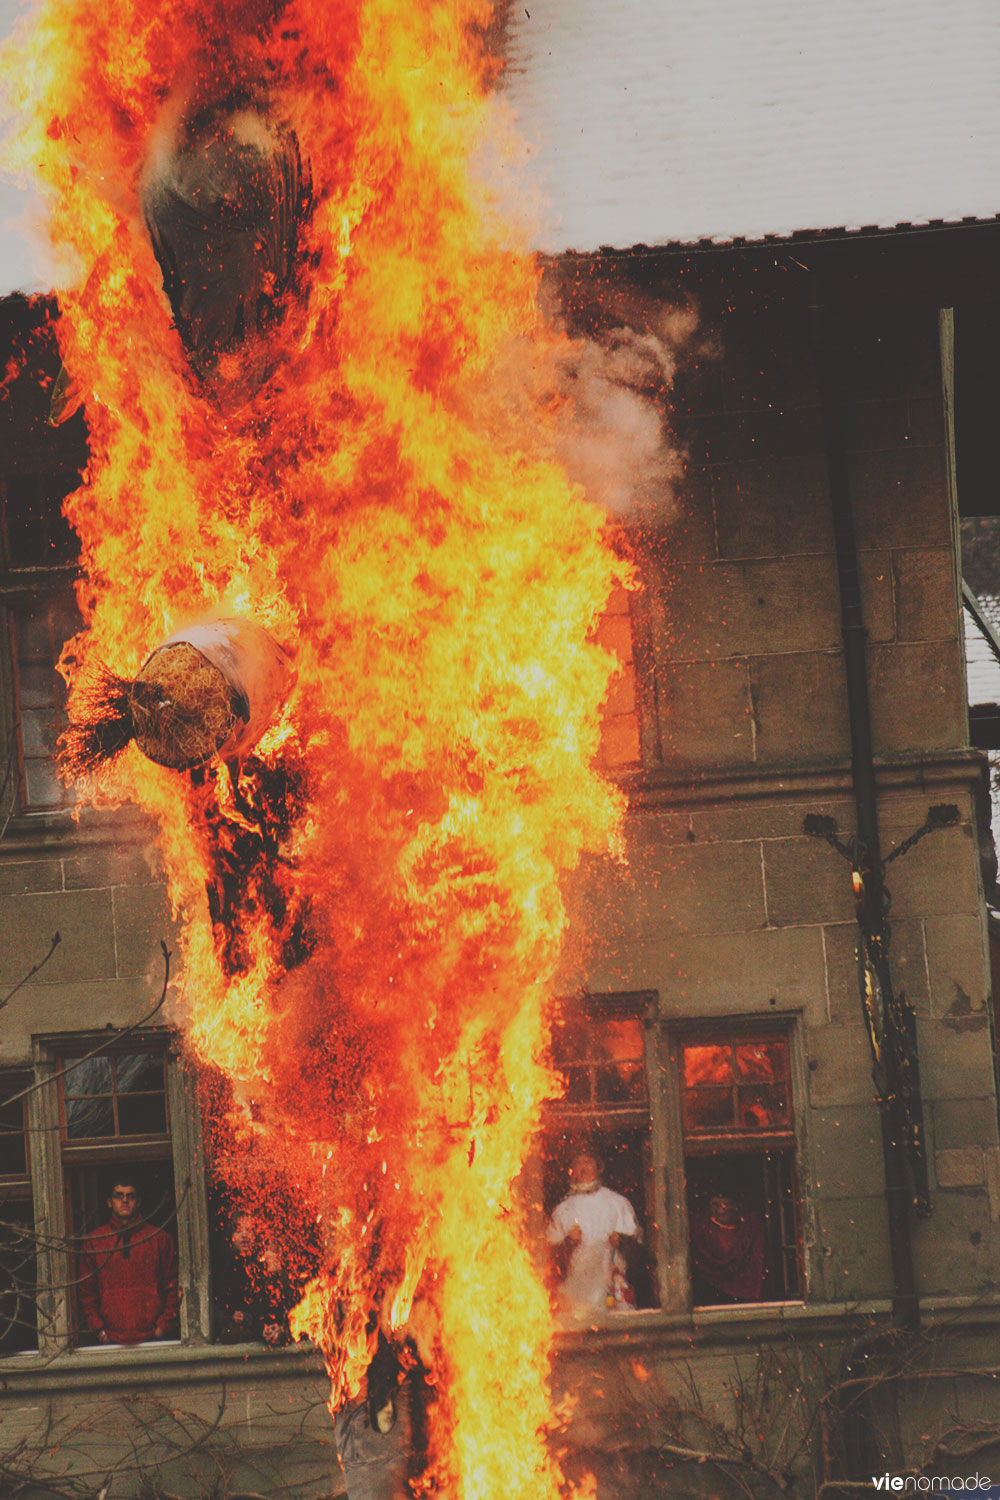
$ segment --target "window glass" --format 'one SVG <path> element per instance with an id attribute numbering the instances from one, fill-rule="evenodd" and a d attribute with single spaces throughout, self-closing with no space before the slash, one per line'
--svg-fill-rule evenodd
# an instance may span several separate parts
<path id="1" fill-rule="evenodd" d="M 63 1107 L 67 1140 L 72 1141 L 127 1136 L 165 1136 L 167 1132 L 167 1112 L 163 1055 L 144 1053 L 125 1053 L 86 1058 L 70 1066 L 63 1079 Z"/>
<path id="2" fill-rule="evenodd" d="M 596 1017 L 586 1026 L 574 1020 L 560 1022 L 553 1028 L 552 1059 L 565 1080 L 566 1090 L 563 1102 L 595 1108 L 603 1104 L 643 1104 L 647 1098 L 646 1068 L 644 1054 L 644 1023 L 639 1017 Z"/>
<path id="3" fill-rule="evenodd" d="M 7 474 L 4 483 L 4 512 L 7 564 L 12 571 L 28 568 L 63 566 L 73 563 L 79 555 L 79 541 L 62 514 L 62 501 L 79 486 L 79 475 L 68 471 L 61 474 Z"/>
<path id="4" fill-rule="evenodd" d="M 684 1063 L 683 1076 L 685 1088 L 691 1088 L 706 1084 L 730 1084 L 732 1076 L 732 1051 L 728 1046 L 708 1045 L 686 1045 L 683 1050 Z"/>
<path id="5" fill-rule="evenodd" d="M 0 1192 L 0 1357 L 37 1348 L 36 1279 L 37 1246 L 32 1205 L 29 1199 L 10 1197 Z"/>
<path id="6" fill-rule="evenodd" d="M 9 1102 L 0 1095 L 0 1179 L 13 1177 L 26 1181 L 28 1168 L 27 1138 L 24 1099 L 14 1099 Z"/>
<path id="7" fill-rule="evenodd" d="M 787 1040 L 782 1037 L 723 1044 L 690 1043 L 683 1046 L 682 1089 L 682 1110 L 685 1133 L 787 1129 L 790 1123 Z"/>

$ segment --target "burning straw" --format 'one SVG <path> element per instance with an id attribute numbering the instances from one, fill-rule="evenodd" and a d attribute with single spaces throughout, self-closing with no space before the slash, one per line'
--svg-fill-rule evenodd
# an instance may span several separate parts
<path id="1" fill-rule="evenodd" d="M 105 773 L 132 741 L 149 760 L 174 770 L 190 770 L 209 761 L 249 749 L 264 730 L 285 697 L 290 683 L 290 666 L 281 648 L 261 629 L 248 620 L 225 620 L 191 629 L 155 650 L 132 682 L 116 675 L 103 662 L 92 663 L 75 684 L 70 703 L 70 724 L 60 741 L 60 766 L 69 780 Z"/>

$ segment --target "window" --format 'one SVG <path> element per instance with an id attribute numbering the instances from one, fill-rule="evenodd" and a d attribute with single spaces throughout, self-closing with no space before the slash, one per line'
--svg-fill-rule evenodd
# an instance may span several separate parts
<path id="1" fill-rule="evenodd" d="M 176 1257 L 176 1205 L 164 1043 L 147 1042 L 88 1057 L 68 1050 L 59 1056 L 60 1121 L 68 1235 L 78 1267 L 72 1282 L 72 1324 L 76 1343 L 93 1343 L 96 1337 L 88 1326 L 88 1298 L 92 1299 L 89 1280 L 85 1279 L 89 1237 L 110 1222 L 109 1200 L 114 1185 L 128 1181 L 137 1191 L 136 1225 L 145 1235 L 161 1229 L 172 1240 Z M 125 1249 L 131 1254 L 130 1236 Z"/>
<path id="2" fill-rule="evenodd" d="M 37 1322 L 35 1304 L 37 1246 L 31 1186 L 26 1089 L 31 1080 L 14 1074 L 0 1080 L 0 1356 L 37 1348 Z"/>
<path id="3" fill-rule="evenodd" d="M 548 1104 L 541 1146 L 542 1196 L 548 1224 L 558 1227 L 569 1203 L 593 1216 L 597 1199 L 577 1193 L 583 1184 L 573 1181 L 574 1163 L 586 1154 L 593 1158 L 605 1193 L 601 1210 L 608 1223 L 587 1225 L 582 1251 L 592 1228 L 621 1236 L 616 1253 L 600 1262 L 595 1249 L 593 1277 L 588 1281 L 581 1270 L 583 1258 L 567 1238 L 553 1246 L 552 1290 L 560 1310 L 589 1318 L 659 1306 L 655 1188 L 647 1047 L 650 996 L 619 996 L 588 996 L 570 1006 L 552 1034 L 552 1062 L 565 1079 L 565 1096 Z"/>
<path id="4" fill-rule="evenodd" d="M 0 1075 L 0 1359 L 37 1349 L 47 1360 L 81 1344 L 94 1344 L 95 1323 L 82 1315 L 81 1262 L 88 1237 L 110 1222 L 109 1195 L 115 1184 L 132 1183 L 140 1195 L 139 1213 L 128 1234 L 110 1245 L 128 1260 L 156 1237 L 163 1266 L 176 1271 L 180 1318 L 154 1336 L 192 1343 L 208 1342 L 211 1332 L 208 1220 L 199 1100 L 195 1081 L 172 1051 L 170 1032 L 153 1028 L 119 1036 L 107 1031 L 94 1035 L 69 1034 L 36 1040 L 34 1070 Z"/>
<path id="5" fill-rule="evenodd" d="M 11 355 L 0 414 L 0 426 L 12 439 L 0 445 L 0 602 L 7 618 L 0 625 L 13 676 L 12 720 L 2 726 L 4 770 L 0 814 L 6 814 L 11 802 L 17 812 L 47 811 L 65 806 L 73 799 L 55 774 L 51 755 L 63 724 L 64 684 L 54 669 L 65 641 L 81 627 L 72 590 L 77 568 L 78 542 L 62 514 L 62 500 L 79 486 L 87 458 L 87 438 L 82 416 L 56 429 L 47 422 L 53 380 L 60 365 L 51 324 L 52 304 L 15 297 L 0 300 L 0 337 Z"/>
<path id="6" fill-rule="evenodd" d="M 56 667 L 64 642 L 80 628 L 80 618 L 73 601 L 58 595 L 53 597 L 11 601 L 9 612 L 15 696 L 18 710 L 15 733 L 20 789 L 19 806 L 22 811 L 44 811 L 73 804 L 73 791 L 60 780 L 55 767 L 57 740 L 66 723 L 66 685 Z"/>
<path id="7" fill-rule="evenodd" d="M 126 1052 L 100 1055 L 74 1063 L 71 1057 L 64 1064 L 67 1070 L 62 1080 L 63 1110 L 67 1145 L 113 1139 L 120 1145 L 125 1138 L 140 1137 L 165 1143 L 169 1140 L 164 1057 L 162 1052 Z"/>
<path id="8" fill-rule="evenodd" d="M 743 1033 L 688 1035 L 679 1048 L 682 1135 L 689 1233 L 692 1299 L 695 1306 L 792 1300 L 802 1296 L 801 1234 L 788 1032 L 747 1030 Z"/>

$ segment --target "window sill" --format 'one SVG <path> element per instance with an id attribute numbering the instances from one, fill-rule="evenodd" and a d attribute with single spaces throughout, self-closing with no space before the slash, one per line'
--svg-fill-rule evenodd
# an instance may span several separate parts
<path id="1" fill-rule="evenodd" d="M 555 1354 L 570 1357 L 603 1348 L 634 1347 L 640 1344 L 684 1344 L 688 1349 L 775 1340 L 800 1335 L 854 1336 L 859 1325 L 890 1319 L 892 1307 L 889 1297 L 837 1303 L 807 1303 L 801 1301 L 699 1308 L 691 1312 L 666 1312 L 652 1309 L 629 1313 L 609 1313 L 590 1325 L 558 1328 L 554 1342 Z M 996 1326 L 1000 1320 L 1000 1296 L 936 1297 L 921 1298 L 920 1308 L 928 1325 L 941 1320 L 967 1328 L 971 1322 Z"/>
<path id="2" fill-rule="evenodd" d="M 118 842 L 122 839 L 147 842 L 155 829 L 151 819 L 139 809 L 130 804 L 111 809 L 83 809 L 78 812 L 71 807 L 20 813 L 11 818 L 4 836 L 4 855 L 17 858 L 24 854 L 58 847 L 63 850 L 67 845 L 100 845 Z"/>
<path id="3" fill-rule="evenodd" d="M 592 1325 L 569 1329 L 564 1326 L 556 1335 L 555 1349 L 567 1353 L 588 1348 L 633 1345 L 638 1342 L 699 1344 L 706 1345 L 785 1337 L 797 1331 L 844 1331 L 851 1320 L 887 1317 L 892 1310 L 889 1299 L 872 1299 L 862 1302 L 828 1304 L 793 1302 L 724 1306 L 679 1312 L 651 1310 L 631 1313 L 608 1314 Z"/>
<path id="4" fill-rule="evenodd" d="M 189 1384 L 279 1377 L 321 1377 L 324 1363 L 318 1350 L 307 1342 L 274 1349 L 258 1343 L 231 1345 L 187 1345 L 175 1341 L 131 1346 L 95 1346 L 54 1354 L 24 1353 L 0 1359 L 0 1392 L 8 1394 L 78 1389 L 121 1388 L 124 1375 L 130 1388 L 180 1382 Z"/>

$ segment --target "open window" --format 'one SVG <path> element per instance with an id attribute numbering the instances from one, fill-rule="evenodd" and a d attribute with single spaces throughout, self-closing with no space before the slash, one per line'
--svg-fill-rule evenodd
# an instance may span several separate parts
<path id="1" fill-rule="evenodd" d="M 37 1273 L 37 1243 L 32 1195 L 26 1088 L 30 1085 L 30 1078 L 11 1073 L 0 1077 L 0 1357 L 36 1348 L 38 1335 L 35 1296 Z"/>
<path id="2" fill-rule="evenodd" d="M 74 1343 L 95 1343 L 84 1304 L 89 1292 L 81 1289 L 81 1277 L 92 1249 L 91 1237 L 112 1223 L 109 1200 L 115 1186 L 129 1182 L 135 1189 L 138 1205 L 135 1225 L 122 1249 L 111 1234 L 102 1255 L 132 1253 L 131 1238 L 161 1231 L 170 1238 L 176 1262 L 177 1220 L 166 1048 L 163 1040 L 153 1038 L 87 1056 L 88 1048 L 63 1050 L 58 1058 L 59 1103 L 67 1236 L 71 1249 L 71 1322 Z"/>
<path id="3" fill-rule="evenodd" d="M 559 1223 L 573 1199 L 593 1216 L 594 1204 L 577 1192 L 588 1184 L 573 1180 L 573 1164 L 583 1153 L 595 1158 L 601 1187 L 628 1208 L 606 1196 L 602 1211 L 608 1223 L 593 1226 L 619 1235 L 615 1256 L 596 1274 L 599 1280 L 607 1270 L 606 1286 L 596 1288 L 588 1304 L 562 1310 L 590 1315 L 631 1311 L 660 1306 L 656 1261 L 653 1152 L 647 1045 L 647 996 L 590 996 L 568 1003 L 553 1032 L 552 1061 L 565 1080 L 565 1095 L 547 1106 L 541 1145 L 543 1206 L 550 1226 Z M 557 1303 L 570 1301 L 573 1247 L 562 1240 L 552 1246 L 552 1290 Z"/>
<path id="4" fill-rule="evenodd" d="M 681 1108 L 693 1305 L 701 1306 L 797 1300 L 803 1295 L 800 1204 L 798 1188 L 788 1032 L 747 1030 L 687 1035 L 680 1045 Z"/>

